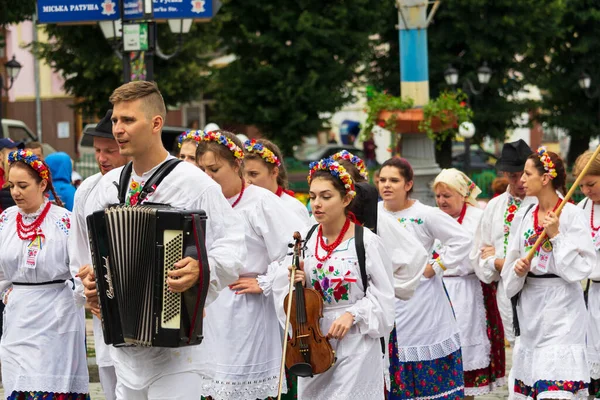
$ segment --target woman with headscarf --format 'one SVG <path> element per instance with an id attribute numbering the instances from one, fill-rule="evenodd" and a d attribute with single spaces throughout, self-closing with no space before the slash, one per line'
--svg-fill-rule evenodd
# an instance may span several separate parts
<path id="1" fill-rule="evenodd" d="M 444 283 L 453 307 L 460 331 L 465 385 L 465 398 L 486 394 L 503 385 L 505 372 L 504 341 L 503 327 L 496 302 L 496 294 L 492 286 L 480 282 L 467 255 L 464 260 L 453 268 L 445 270 L 443 276 Z M 453 168 L 443 170 L 434 180 L 433 187 L 438 207 L 457 221 L 473 239 L 483 213 L 478 207 L 476 198 L 482 192 L 475 183 L 461 171 Z M 441 246 L 436 243 L 434 254 L 434 259 L 438 257 L 438 250 Z"/>

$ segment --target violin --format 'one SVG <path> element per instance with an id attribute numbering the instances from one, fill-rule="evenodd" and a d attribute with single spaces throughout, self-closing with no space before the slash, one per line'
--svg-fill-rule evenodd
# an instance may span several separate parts
<path id="1" fill-rule="evenodd" d="M 300 254 L 302 250 L 302 240 L 299 232 L 294 232 L 294 239 L 293 264 L 290 276 L 290 290 L 284 301 L 284 306 L 287 315 L 284 333 L 283 356 L 280 374 L 280 394 L 281 392 L 282 379 L 285 365 L 292 374 L 301 377 L 311 377 L 316 374 L 320 374 L 328 370 L 335 362 L 335 354 L 327 338 L 320 331 L 320 320 L 323 316 L 323 300 L 321 295 L 314 289 L 305 288 L 302 282 L 294 283 L 296 270 L 300 269 Z M 290 339 L 288 332 L 290 325 L 292 334 Z M 292 293 L 292 286 L 296 287 Z"/>

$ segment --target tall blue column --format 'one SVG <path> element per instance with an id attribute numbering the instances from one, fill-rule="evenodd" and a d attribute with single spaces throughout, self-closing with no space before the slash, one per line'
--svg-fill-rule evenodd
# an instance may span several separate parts
<path id="1" fill-rule="evenodd" d="M 427 10 L 428 0 L 397 0 L 399 28 L 401 78 L 401 97 L 413 99 L 416 108 L 422 107 L 429 102 L 429 81 L 428 60 L 427 27 L 429 21 L 439 6 L 439 1 L 435 2 L 428 20 Z M 429 184 L 441 170 L 435 161 L 434 143 L 424 134 L 415 132 L 414 134 L 403 134 L 401 138 L 402 156 L 410 162 L 414 171 L 414 197 L 426 204 L 435 204 L 434 198 Z"/>

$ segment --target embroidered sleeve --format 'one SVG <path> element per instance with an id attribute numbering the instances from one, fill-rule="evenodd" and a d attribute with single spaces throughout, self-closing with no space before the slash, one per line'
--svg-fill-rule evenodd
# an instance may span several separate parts
<path id="1" fill-rule="evenodd" d="M 70 213 L 67 212 L 59 218 L 56 222 L 56 224 L 61 231 L 62 231 L 68 238 L 71 227 Z"/>
<path id="2" fill-rule="evenodd" d="M 8 218 L 7 211 L 5 211 L 0 214 L 0 232 L 2 231 L 5 225 Z"/>

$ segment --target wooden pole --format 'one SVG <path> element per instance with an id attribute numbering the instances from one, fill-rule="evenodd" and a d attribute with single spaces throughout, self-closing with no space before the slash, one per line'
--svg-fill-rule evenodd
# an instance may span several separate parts
<path id="1" fill-rule="evenodd" d="M 556 212 L 557 217 L 559 217 L 564 207 L 570 199 L 579 186 L 580 182 L 587 173 L 593 161 L 597 158 L 600 153 L 600 146 L 598 146 L 589 160 L 575 181 L 557 209 Z M 535 255 L 535 253 L 546 237 L 546 230 L 544 229 L 534 245 L 527 255 L 526 260 L 531 261 Z"/>

